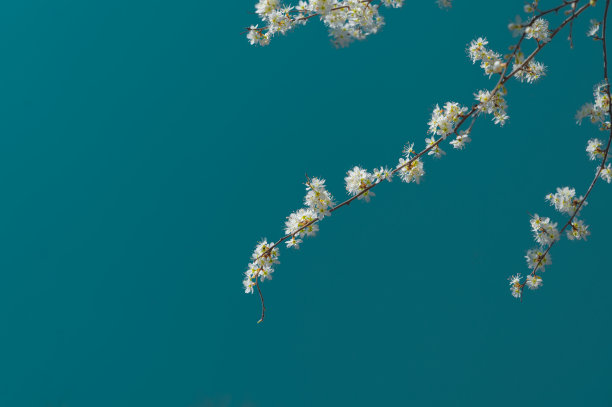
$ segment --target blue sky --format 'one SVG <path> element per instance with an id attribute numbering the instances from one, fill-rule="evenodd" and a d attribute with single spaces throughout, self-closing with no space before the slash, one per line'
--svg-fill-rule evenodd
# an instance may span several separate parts
<path id="1" fill-rule="evenodd" d="M 503 53 L 514 41 L 506 27 L 524 3 L 456 0 L 452 10 L 440 11 L 431 0 L 384 12 L 387 24 L 378 35 L 339 51 L 333 48 L 321 23 L 315 20 L 264 48 L 251 47 L 240 33 L 244 26 L 257 23 L 252 1 L 220 2 L 105 1 L 93 2 L 29 0 L 1 6 L 2 88 L 0 166 L 3 192 L 0 303 L 1 406 L 127 406 L 224 407 L 413 405 L 417 406 L 608 405 L 612 402 L 612 298 L 609 294 L 610 184 L 598 184 L 582 215 L 592 232 L 588 242 L 561 241 L 552 251 L 553 264 L 545 270 L 543 288 L 518 302 L 509 295 L 507 276 L 528 271 L 523 256 L 534 244 L 529 227 L 529 212 L 565 221 L 543 198 L 566 184 L 584 193 L 595 171 L 584 150 L 588 138 L 605 137 L 591 124 L 575 125 L 574 112 L 592 97 L 592 87 L 602 79 L 601 45 L 585 37 L 589 19 L 603 14 L 603 1 L 574 24 L 574 50 L 561 35 L 538 56 L 549 68 L 547 76 L 532 86 L 513 81 L 508 85 L 509 122 L 501 129 L 485 117 L 477 120 L 469 147 L 425 162 L 426 175 L 420 185 L 395 182 L 379 187 L 370 203 L 358 201 L 321 223 L 320 233 L 294 252 L 283 248 L 274 280 L 262 284 L 268 308 L 266 321 L 258 326 L 259 299 L 243 293 L 240 284 L 257 239 L 281 237 L 285 217 L 302 205 L 304 174 L 325 178 L 337 200 L 346 198 L 342 179 L 355 164 L 370 168 L 395 164 L 406 141 L 422 147 L 433 106 L 452 100 L 470 106 L 475 91 L 495 85 L 466 57 L 465 46 L 477 36 L 488 36 L 491 47 Z M 557 3 L 542 0 L 542 8 Z"/>

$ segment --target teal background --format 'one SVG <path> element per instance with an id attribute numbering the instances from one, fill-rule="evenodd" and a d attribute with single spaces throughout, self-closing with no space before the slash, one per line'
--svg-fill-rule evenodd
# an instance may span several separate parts
<path id="1" fill-rule="evenodd" d="M 379 34 L 341 51 L 333 48 L 321 23 L 315 20 L 264 48 L 251 47 L 241 33 L 243 27 L 257 22 L 253 0 L 227 2 L 136 0 L 125 1 L 23 0 L 0 5 L 0 175 L 2 197 L 0 216 L 0 406 L 298 407 L 305 406 L 612 406 L 612 275 L 609 263 L 612 186 L 598 184 L 582 216 L 593 232 L 588 242 L 562 241 L 554 248 L 542 289 L 517 302 L 509 295 L 507 276 L 527 270 L 523 255 L 533 245 L 527 212 L 564 220 L 543 199 L 558 186 L 572 185 L 583 194 L 595 171 L 584 150 L 589 137 L 606 137 L 588 123 L 576 127 L 573 117 L 602 77 L 600 44 L 584 37 L 590 19 L 603 15 L 603 1 L 575 24 L 575 49 L 569 49 L 564 32 L 540 54 L 539 60 L 549 66 L 549 75 L 534 86 L 511 81 L 508 96 L 510 121 L 503 129 L 482 118 L 475 126 L 472 144 L 437 161 L 427 159 L 422 185 L 394 183 L 379 187 L 371 203 L 356 202 L 323 222 L 318 237 L 306 240 L 299 252 L 283 249 L 274 280 L 262 284 L 268 309 L 266 321 L 258 325 L 259 299 L 242 293 L 241 280 L 257 239 L 281 237 L 285 216 L 302 205 L 304 173 L 325 178 L 338 201 L 345 198 L 343 176 L 351 166 L 395 165 L 405 142 L 411 140 L 422 148 L 432 107 L 450 100 L 471 105 L 473 92 L 495 84 L 467 59 L 464 46 L 473 38 L 486 34 L 493 48 L 503 53 L 514 41 L 505 26 L 522 9 L 523 1 L 456 0 L 452 11 L 440 11 L 432 0 L 410 2 L 401 10 L 384 9 L 387 25 Z M 542 0 L 543 8 L 558 3 Z"/>

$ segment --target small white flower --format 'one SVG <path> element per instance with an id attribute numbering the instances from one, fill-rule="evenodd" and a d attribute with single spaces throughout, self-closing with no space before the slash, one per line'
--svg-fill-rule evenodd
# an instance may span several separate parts
<path id="1" fill-rule="evenodd" d="M 495 124 L 500 124 L 503 126 L 508 118 L 509 118 L 506 112 L 507 106 L 506 102 L 503 96 L 505 90 L 503 87 L 491 97 L 491 92 L 485 90 L 481 90 L 474 94 L 475 98 L 479 103 L 478 110 L 488 114 L 493 114 L 493 120 Z"/>
<path id="2" fill-rule="evenodd" d="M 306 186 L 307 193 L 305 197 L 305 204 L 314 211 L 319 219 L 330 215 L 330 210 L 335 204 L 332 195 L 327 190 L 325 186 L 325 179 L 313 178 L 307 182 Z"/>
<path id="3" fill-rule="evenodd" d="M 263 33 L 257 29 L 257 25 L 252 26 L 248 29 L 247 38 L 252 46 L 258 44 L 258 45 L 265 46 L 269 44 L 270 39 L 267 33 Z"/>
<path id="4" fill-rule="evenodd" d="M 590 21 L 591 25 L 588 31 L 587 32 L 587 36 L 590 37 L 597 37 L 600 27 L 600 22 L 596 21 L 598 20 L 591 19 Z"/>
<path id="5" fill-rule="evenodd" d="M 518 298 L 520 298 L 522 294 L 522 289 L 523 287 L 520 280 L 521 280 L 521 274 L 519 273 L 517 274 L 512 276 L 508 278 L 510 286 L 511 293 L 513 297 Z"/>
<path id="6" fill-rule="evenodd" d="M 575 189 L 567 187 L 557 188 L 557 192 L 554 194 L 550 194 L 546 195 L 545 199 L 549 201 L 551 205 L 553 205 L 559 212 L 568 214 L 573 215 L 579 202 L 575 198 Z"/>
<path id="7" fill-rule="evenodd" d="M 586 150 L 588 154 L 590 160 L 594 160 L 597 158 L 603 158 L 604 153 L 603 144 L 601 140 L 597 139 L 590 139 L 588 142 Z"/>
<path id="8" fill-rule="evenodd" d="M 536 213 L 530 221 L 534 235 L 536 241 L 542 245 L 546 245 L 550 244 L 555 241 L 559 239 L 559 233 L 557 229 L 557 224 L 550 221 L 550 218 L 542 217 L 541 219 Z"/>
<path id="9" fill-rule="evenodd" d="M 590 231 L 588 231 L 588 225 L 585 225 L 582 220 L 574 219 L 571 223 L 569 228 L 567 229 L 567 233 L 568 239 L 572 240 L 576 239 L 577 240 L 582 240 L 580 239 L 586 240 L 587 236 L 590 235 Z"/>
<path id="10" fill-rule="evenodd" d="M 358 199 L 363 199 L 368 203 L 371 197 L 375 195 L 370 189 L 363 193 L 362 192 L 370 187 L 375 183 L 375 179 L 373 175 L 364 169 L 356 166 L 347 172 L 347 177 L 345 177 L 346 187 L 347 192 L 352 196 L 362 193 Z"/>
<path id="11" fill-rule="evenodd" d="M 382 0 L 381 3 L 386 6 L 388 7 L 399 8 L 403 6 L 403 4 L 404 0 Z"/>
<path id="12" fill-rule="evenodd" d="M 526 280 L 526 285 L 527 285 L 529 289 L 533 290 L 537 289 L 542 286 L 542 277 L 541 277 L 537 275 L 529 275 Z"/>
<path id="13" fill-rule="evenodd" d="M 386 180 L 390 182 L 392 181 L 393 174 L 391 170 L 389 168 L 385 167 L 381 167 L 378 169 L 374 169 L 374 171 L 373 175 L 377 183 L 382 182 L 380 181 Z"/>
<path id="14" fill-rule="evenodd" d="M 295 237 L 295 235 L 286 241 L 287 248 L 294 247 L 297 249 L 299 249 L 299 244 L 302 243 L 303 240 Z"/>
<path id="15" fill-rule="evenodd" d="M 255 285 L 254 281 L 252 279 L 248 278 L 244 280 L 243 281 L 243 285 L 245 289 L 245 293 L 253 293 L 253 288 Z"/>
<path id="16" fill-rule="evenodd" d="M 517 72 L 515 76 L 519 81 L 523 82 L 532 83 L 534 82 L 546 74 L 546 66 L 538 62 L 531 60 L 523 67 Z M 516 64 L 520 66 L 522 63 Z"/>
<path id="17" fill-rule="evenodd" d="M 447 102 L 442 109 L 437 104 L 433 111 L 431 119 L 428 123 L 429 127 L 428 133 L 440 136 L 444 140 L 449 134 L 454 132 L 456 124 L 467 110 L 467 107 L 461 107 L 458 103 L 452 102 Z"/>
<path id="18" fill-rule="evenodd" d="M 318 223 L 315 222 L 319 219 L 316 212 L 311 208 L 302 208 L 290 214 L 285 223 L 285 232 L 287 235 L 292 234 L 297 234 L 298 237 L 309 236 L 314 236 L 319 229 Z"/>
<path id="19" fill-rule="evenodd" d="M 418 184 L 420 183 L 420 179 L 425 173 L 423 169 L 423 163 L 418 159 L 411 162 L 409 159 L 400 158 L 397 168 L 400 168 L 398 172 L 401 180 L 406 183 L 415 182 Z M 410 162 L 410 164 L 406 163 Z"/>
<path id="20" fill-rule="evenodd" d="M 606 167 L 603 168 L 599 176 L 607 182 L 610 183 L 612 182 L 612 170 L 611 165 L 609 162 Z M 597 168 L 597 172 L 599 169 L 600 168 Z"/>
<path id="21" fill-rule="evenodd" d="M 467 144 L 471 142 L 471 139 L 466 131 L 462 131 L 456 138 L 456 139 L 451 141 L 450 144 L 456 149 L 462 150 L 465 146 Z"/>
<path id="22" fill-rule="evenodd" d="M 436 144 L 435 136 L 430 138 L 426 138 L 425 141 L 427 145 L 427 147 L 433 147 L 430 151 L 429 149 L 428 155 L 433 155 L 437 158 L 439 158 L 447 153 L 440 149 L 439 144 L 440 143 Z"/>

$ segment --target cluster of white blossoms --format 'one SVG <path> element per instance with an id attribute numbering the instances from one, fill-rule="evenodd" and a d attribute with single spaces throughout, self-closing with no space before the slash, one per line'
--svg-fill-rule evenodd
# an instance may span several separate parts
<path id="1" fill-rule="evenodd" d="M 304 199 L 306 207 L 298 210 L 290 214 L 285 223 L 285 234 L 291 236 L 286 242 L 287 247 L 294 247 L 298 249 L 303 237 L 306 236 L 313 236 L 318 232 L 319 228 L 317 221 L 322 219 L 326 216 L 330 216 L 330 211 L 334 205 L 333 197 L 325 187 L 325 180 L 317 178 L 309 178 L 306 184 L 306 189 L 307 193 Z"/>
<path id="2" fill-rule="evenodd" d="M 345 179 L 346 189 L 350 196 L 355 196 L 359 194 L 358 199 L 363 199 L 367 202 L 369 202 L 371 197 L 376 196 L 369 188 L 377 182 L 375 175 L 356 165 L 353 169 L 348 171 Z"/>
<path id="3" fill-rule="evenodd" d="M 532 83 L 534 82 L 546 74 L 546 66 L 538 61 L 530 60 L 525 66 L 521 67 L 515 75 L 515 78 L 522 82 Z M 521 52 L 519 57 L 518 54 L 512 69 L 516 69 L 524 63 L 522 52 Z"/>
<path id="4" fill-rule="evenodd" d="M 433 111 L 431 119 L 428 123 L 429 128 L 428 133 L 439 136 L 444 140 L 449 134 L 453 133 L 457 122 L 461 119 L 468 109 L 459 105 L 458 103 L 452 102 L 447 102 L 442 110 L 437 104 Z"/>
<path id="5" fill-rule="evenodd" d="M 536 41 L 545 43 L 550 41 L 550 32 L 548 28 L 549 23 L 546 19 L 539 18 L 534 21 L 525 27 L 525 38 L 530 39 L 535 39 Z"/>
<path id="6" fill-rule="evenodd" d="M 550 258 L 548 252 L 552 246 L 560 237 L 557 228 L 557 224 L 550 221 L 550 219 L 534 215 L 530 221 L 536 240 L 541 246 L 537 249 L 530 249 L 525 257 L 532 272 L 525 284 L 532 289 L 538 288 L 541 284 L 541 277 L 536 275 L 536 271 L 544 271 L 544 266 L 550 264 Z M 545 199 L 559 212 L 571 217 L 561 231 L 565 230 L 568 240 L 586 240 L 590 234 L 589 227 L 584 221 L 578 218 L 581 209 L 588 204 L 584 196 L 576 197 L 575 189 L 567 187 L 557 188 L 556 192 L 546 195 Z M 577 123 L 581 124 L 582 120 L 588 117 L 592 123 L 597 124 L 602 131 L 611 131 L 610 118 L 610 101 L 608 84 L 604 82 L 594 87 L 594 103 L 588 103 L 582 106 L 575 116 Z M 612 167 L 610 163 L 604 166 L 608 153 L 608 146 L 595 137 L 587 142 L 586 151 L 590 160 L 602 160 L 596 168 L 596 174 L 608 183 L 612 182 Z M 523 285 L 520 281 L 520 275 L 510 276 L 510 288 L 513 296 L 521 297 Z M 599 27 L 598 23 L 592 21 L 594 27 L 587 35 L 596 37 Z"/>
<path id="7" fill-rule="evenodd" d="M 502 59 L 500 54 L 487 48 L 488 42 L 486 38 L 479 37 L 478 39 L 472 40 L 467 49 L 469 56 L 473 63 L 481 61 L 481 67 L 489 77 L 495 73 L 501 73 L 505 67 L 505 64 Z"/>
<path id="8" fill-rule="evenodd" d="M 581 124 L 582 120 L 588 117 L 592 123 L 598 125 L 601 131 L 611 131 L 610 116 L 610 99 L 608 95 L 608 84 L 604 82 L 595 86 L 594 91 L 594 103 L 586 103 L 579 109 L 575 116 L 577 123 Z M 590 139 L 587 144 L 586 150 L 590 159 L 594 160 L 607 158 L 608 147 L 603 145 L 605 144 L 598 139 Z M 600 177 L 608 183 L 612 182 L 612 168 L 610 164 L 604 166 L 600 165 L 596 167 L 596 172 L 600 174 Z"/>
<path id="9" fill-rule="evenodd" d="M 247 38 L 252 45 L 268 45 L 272 37 L 276 34 L 283 35 L 298 25 L 304 25 L 314 17 L 318 17 L 327 28 L 333 44 L 337 47 L 345 47 L 355 40 L 363 40 L 369 35 L 377 33 L 385 23 L 379 12 L 380 5 L 392 8 L 398 8 L 403 6 L 405 0 L 380 0 L 376 3 L 371 0 L 300 0 L 297 6 L 288 6 L 281 4 L 280 0 L 259 0 L 254 8 L 265 26 L 253 25 L 247 28 Z M 451 0 L 436 0 L 440 8 L 451 8 Z"/>
<path id="10" fill-rule="evenodd" d="M 541 276 L 535 275 L 528 275 L 526 279 L 525 284 L 521 283 L 522 278 L 520 273 L 509 277 L 511 294 L 516 298 L 521 298 L 524 285 L 527 285 L 528 288 L 533 290 L 537 289 L 542 286 L 543 281 Z"/>
<path id="11" fill-rule="evenodd" d="M 595 103 L 586 103 L 577 112 L 575 117 L 578 124 L 581 124 L 582 120 L 588 117 L 593 124 L 598 124 L 602 131 L 610 130 L 609 112 L 610 106 L 610 101 L 607 94 L 607 83 L 602 83 L 595 86 L 594 91 L 594 99 Z"/>
<path id="12" fill-rule="evenodd" d="M 488 114 L 492 114 L 494 123 L 499 124 L 503 126 L 509 117 L 506 112 L 507 108 L 507 104 L 504 98 L 506 94 L 506 89 L 502 86 L 499 90 L 492 95 L 492 92 L 485 90 L 481 90 L 474 94 L 475 98 L 479 102 L 478 110 Z"/>
<path id="13" fill-rule="evenodd" d="M 253 289 L 256 284 L 256 280 L 258 277 L 262 281 L 272 278 L 273 268 L 274 264 L 279 264 L 278 260 L 279 252 L 277 248 L 272 248 L 272 245 L 265 240 L 265 239 L 258 243 L 251 257 L 251 262 L 248 266 L 243 284 L 246 293 L 253 293 Z"/>
<path id="14" fill-rule="evenodd" d="M 542 278 L 535 273 L 545 271 L 545 266 L 551 264 L 550 254 L 548 252 L 554 243 L 560 239 L 560 233 L 557 227 L 557 223 L 552 222 L 549 217 L 541 217 L 536 214 L 530 220 L 531 227 L 536 242 L 540 244 L 540 248 L 529 249 L 525 257 L 528 266 L 532 271 L 525 283 L 530 289 L 536 289 L 540 287 L 542 283 Z M 569 240 L 585 240 L 590 233 L 586 224 L 581 220 L 577 219 L 581 209 L 588 204 L 583 195 L 577 199 L 575 189 L 567 187 L 557 188 L 555 193 L 550 193 L 544 197 L 558 212 L 569 215 L 571 221 L 564 227 Z M 523 285 L 520 281 L 520 276 L 515 275 L 510 277 L 511 283 L 510 291 L 514 297 L 521 298 Z"/>
<path id="15" fill-rule="evenodd" d="M 551 222 L 550 218 L 546 217 L 539 217 L 536 213 L 530 221 L 535 240 L 542 245 L 548 245 L 559 239 L 559 232 L 557 228 L 557 223 Z"/>
<path id="16" fill-rule="evenodd" d="M 545 198 L 557 211 L 573 216 L 579 214 L 580 210 L 589 203 L 584 200 L 583 195 L 576 199 L 575 189 L 567 187 L 562 188 L 557 188 L 556 193 L 549 193 Z"/>

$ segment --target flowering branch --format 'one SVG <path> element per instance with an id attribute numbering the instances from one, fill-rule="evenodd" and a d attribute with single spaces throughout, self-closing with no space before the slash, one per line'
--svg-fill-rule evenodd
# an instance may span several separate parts
<path id="1" fill-rule="evenodd" d="M 559 211 L 572 214 L 558 233 L 556 229 L 556 224 L 550 223 L 549 218 L 541 218 L 535 215 L 531 221 L 537 239 L 544 235 L 549 237 L 544 241 L 549 241 L 544 250 L 530 250 L 526 256 L 528 263 L 534 263 L 532 270 L 525 282 L 521 283 L 520 273 L 510 278 L 511 291 L 515 297 L 522 298 L 522 293 L 525 285 L 532 289 L 540 288 L 543 279 L 535 273 L 539 271 L 544 271 L 544 265 L 551 263 L 549 253 L 552 248 L 566 229 L 571 226 L 571 230 L 568 231 L 568 239 L 585 239 L 590 233 L 581 220 L 575 220 L 580 211 L 587 203 L 587 199 L 598 180 L 603 177 L 609 184 L 612 180 L 612 172 L 610 164 L 606 165 L 612 140 L 612 127 L 609 121 L 605 121 L 605 116 L 612 117 L 612 109 L 610 87 L 608 77 L 607 46 L 606 39 L 607 19 L 610 0 L 606 0 L 605 11 L 604 9 L 602 36 L 597 36 L 595 31 L 591 31 L 589 35 L 602 42 L 603 66 L 603 83 L 595 88 L 595 105 L 586 104 L 577 115 L 579 123 L 585 116 L 590 116 L 593 122 L 602 121 L 602 129 L 609 132 L 608 140 L 605 149 L 601 148 L 602 144 L 598 139 L 590 140 L 587 148 L 592 160 L 601 155 L 601 163 L 596 169 L 596 173 L 584 196 L 578 199 L 574 198 L 575 190 L 567 188 L 558 188 L 556 194 L 550 194 L 546 197 Z M 594 23 L 598 30 L 600 23 Z"/>
<path id="2" fill-rule="evenodd" d="M 491 114 L 495 123 L 503 126 L 507 119 L 505 96 L 507 92 L 505 85 L 513 76 L 520 81 L 531 83 L 545 75 L 545 65 L 535 61 L 535 57 L 566 25 L 571 24 L 588 8 L 595 4 L 593 0 L 578 9 L 579 0 L 565 0 L 558 6 L 542 11 L 537 8 L 538 0 L 524 7 L 531 15 L 528 21 L 509 24 L 509 29 L 520 37 L 515 45 L 510 48 L 512 52 L 504 57 L 487 48 L 488 42 L 483 37 L 473 41 L 468 46 L 469 57 L 475 64 L 478 60 L 486 75 L 500 75 L 492 91 L 481 90 L 474 94 L 477 102 L 469 109 L 454 102 L 448 102 L 441 108 L 437 106 L 432 113 L 428 133 L 433 135 L 425 140 L 428 145 L 417 154 L 410 142 L 405 146 L 404 155 L 393 169 L 380 167 L 371 173 L 357 166 L 348 171 L 345 179 L 347 191 L 351 197 L 336 205 L 332 196 L 325 187 L 325 180 L 307 177 L 305 203 L 306 207 L 291 214 L 286 221 L 285 235 L 272 244 L 264 240 L 259 243 L 253 252 L 243 285 L 248 294 L 256 287 L 262 303 L 261 323 L 265 315 L 265 305 L 259 282 L 271 278 L 274 264 L 278 263 L 279 246 L 283 241 L 290 247 L 298 248 L 304 236 L 313 236 L 318 230 L 320 220 L 357 199 L 368 201 L 374 196 L 373 189 L 383 181 L 390 181 L 397 174 L 403 182 L 419 182 L 424 173 L 422 159 L 427 154 L 439 158 L 446 154 L 440 147 L 442 141 L 452 134 L 456 138 L 449 143 L 456 149 L 462 149 L 472 140 L 469 136 L 478 117 L 482 114 Z M 560 234 L 551 225 L 548 218 L 539 218 L 536 214 L 532 222 L 538 243 L 549 244 L 544 253 L 538 252 L 532 257 L 528 251 L 528 261 L 533 257 L 535 266 L 531 276 L 533 280 L 540 265 L 549 264 L 548 252 Z M 594 154 L 603 155 L 603 161 L 589 190 L 587 196 L 598 178 L 608 173 L 612 181 L 612 168 L 604 167 L 612 138 L 612 132 L 606 150 L 601 149 L 598 144 L 591 148 Z M 357 1 L 340 2 L 324 0 L 312 0 L 307 4 L 301 1 L 300 6 L 315 10 L 323 2 L 340 5 L 348 3 L 354 8 L 365 3 L 368 8 L 371 2 Z M 525 283 L 531 288 L 541 285 L 541 279 L 522 283 L 518 275 L 511 278 L 511 288 L 513 295 L 520 297 Z M 548 28 L 548 22 L 541 17 L 564 9 L 567 16 L 552 32 Z M 570 225 L 579 230 L 582 224 L 574 225 L 574 218 L 587 197 L 567 203 L 574 211 L 570 220 L 561 231 L 562 232 Z M 592 119 L 604 116 L 599 105 L 604 106 L 603 95 L 591 110 L 583 109 Z M 536 40 L 536 48 L 525 58 L 520 46 L 528 39 Z M 606 115 L 610 113 L 610 100 L 609 87 L 605 86 L 607 100 Z M 277 0 L 260 0 L 257 10 Z M 329 12 L 321 17 L 326 19 L 336 11 L 333 6 Z M 466 130 L 459 131 L 470 117 L 471 121 Z M 604 38 L 608 4 L 606 2 L 606 12 L 604 16 Z M 550 194 L 551 203 L 558 197 Z M 253 29 L 249 32 L 258 32 L 263 29 Z M 378 5 L 392 2 L 383 0 Z M 606 59 L 604 40 L 604 61 Z M 608 62 L 604 62 L 606 71 Z"/>

